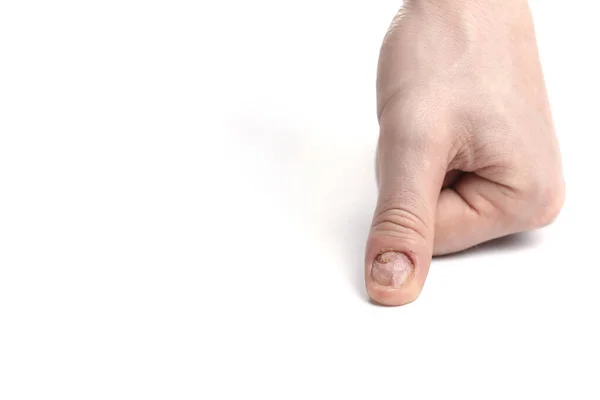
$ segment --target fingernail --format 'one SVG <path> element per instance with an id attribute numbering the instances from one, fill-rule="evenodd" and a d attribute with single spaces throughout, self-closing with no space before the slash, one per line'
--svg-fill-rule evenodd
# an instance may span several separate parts
<path id="1" fill-rule="evenodd" d="M 410 259 L 405 254 L 398 252 L 386 252 L 377 256 L 372 266 L 371 275 L 374 281 L 383 286 L 394 288 L 400 288 L 408 281 L 414 271 L 414 267 Z"/>

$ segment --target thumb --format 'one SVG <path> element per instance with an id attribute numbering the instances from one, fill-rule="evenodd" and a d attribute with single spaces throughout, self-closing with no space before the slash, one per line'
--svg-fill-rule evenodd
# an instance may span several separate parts
<path id="1" fill-rule="evenodd" d="M 366 249 L 366 258 L 365 275 L 367 290 L 372 300 L 383 305 L 397 306 L 406 304 L 416 300 L 422 290 L 432 258 L 436 209 L 448 162 L 448 148 L 427 133 L 415 132 L 393 132 L 387 133 L 382 131 L 379 141 L 377 166 L 379 186 L 379 195 Z"/>

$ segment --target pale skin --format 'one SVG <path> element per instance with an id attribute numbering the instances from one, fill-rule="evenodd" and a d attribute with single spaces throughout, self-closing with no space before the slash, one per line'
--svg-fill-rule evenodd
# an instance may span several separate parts
<path id="1" fill-rule="evenodd" d="M 557 217 L 564 202 L 565 190 L 559 149 L 540 63 L 531 14 L 526 0 L 408 0 L 393 21 L 382 45 L 378 70 L 377 97 L 380 132 L 377 154 L 377 174 L 379 196 L 366 249 L 365 279 L 368 293 L 372 300 L 383 305 L 398 306 L 413 302 L 421 294 L 433 256 L 457 252 L 499 237 L 539 228 L 549 224 Z"/>

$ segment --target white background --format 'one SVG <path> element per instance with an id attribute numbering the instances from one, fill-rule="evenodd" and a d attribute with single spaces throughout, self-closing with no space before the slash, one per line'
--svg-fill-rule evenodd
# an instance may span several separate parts
<path id="1" fill-rule="evenodd" d="M 382 308 L 368 302 L 362 283 L 363 250 L 376 194 L 373 165 L 376 136 L 374 81 L 379 45 L 399 1 L 101 1 L 4 1 L 0 2 L 0 399 L 480 399 L 600 399 L 600 377 L 599 144 L 599 4 L 595 1 L 532 1 L 542 58 L 564 157 L 569 200 L 557 224 L 540 232 L 514 237 L 459 255 L 435 260 L 420 300 L 405 308 Z"/>

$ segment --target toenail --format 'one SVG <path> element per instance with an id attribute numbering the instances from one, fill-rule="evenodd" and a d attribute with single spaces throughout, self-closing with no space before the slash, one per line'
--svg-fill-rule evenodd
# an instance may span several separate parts
<path id="1" fill-rule="evenodd" d="M 385 252 L 378 255 L 372 265 L 371 275 L 374 281 L 380 285 L 393 288 L 401 288 L 410 278 L 414 270 L 414 266 L 410 259 L 405 254 L 398 252 Z"/>

